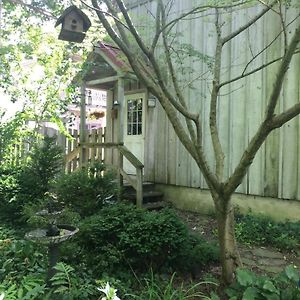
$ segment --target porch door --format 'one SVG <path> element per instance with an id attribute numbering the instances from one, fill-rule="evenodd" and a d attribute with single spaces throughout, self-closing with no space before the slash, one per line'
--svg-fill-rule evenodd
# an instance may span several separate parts
<path id="1" fill-rule="evenodd" d="M 144 148 L 145 126 L 145 94 L 133 94 L 131 95 L 125 95 L 125 114 L 124 118 L 125 122 L 124 127 L 124 145 L 144 164 Z M 129 174 L 136 174 L 135 168 L 124 158 L 124 170 Z"/>

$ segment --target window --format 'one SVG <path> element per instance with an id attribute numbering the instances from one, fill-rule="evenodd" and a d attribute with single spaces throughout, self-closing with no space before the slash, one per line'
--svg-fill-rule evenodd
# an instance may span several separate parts
<path id="1" fill-rule="evenodd" d="M 141 135 L 142 133 L 142 117 L 143 110 L 142 112 L 143 104 L 143 100 L 144 99 L 141 98 L 137 99 L 127 100 L 127 135 Z"/>

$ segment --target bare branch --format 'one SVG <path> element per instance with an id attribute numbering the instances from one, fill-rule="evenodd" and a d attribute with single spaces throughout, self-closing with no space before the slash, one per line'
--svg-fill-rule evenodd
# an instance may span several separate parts
<path id="1" fill-rule="evenodd" d="M 222 47 L 221 28 L 218 9 L 216 9 L 216 20 L 215 24 L 217 37 L 217 43 L 215 53 L 215 61 L 213 81 L 213 86 L 211 96 L 210 108 L 209 121 L 211 135 L 214 152 L 215 156 L 216 164 L 216 175 L 219 180 L 222 181 L 224 165 L 224 158 L 225 158 L 220 141 L 219 136 L 217 124 L 217 102 L 218 98 L 220 77 L 221 67 Z"/>
<path id="2" fill-rule="evenodd" d="M 286 53 L 288 45 L 288 41 L 286 29 L 285 21 L 283 17 L 282 6 L 281 2 L 279 0 L 279 14 L 282 28 L 284 39 L 284 53 Z"/>
<path id="3" fill-rule="evenodd" d="M 106 17 L 108 14 L 104 11 L 99 8 L 98 1 L 96 0 L 91 0 L 93 6 L 91 7 L 96 13 L 99 19 L 103 25 L 107 32 L 114 41 L 124 53 L 126 56 L 127 57 L 131 57 L 132 53 L 128 47 L 121 39 L 117 33 L 110 24 L 106 18 Z M 111 16 L 111 14 L 108 15 Z"/>
<path id="4" fill-rule="evenodd" d="M 238 29 L 222 39 L 222 43 L 223 45 L 234 38 L 241 33 L 247 29 L 256 22 L 263 16 L 276 4 L 277 0 L 275 0 L 268 6 L 264 9 L 257 15 L 244 25 L 242 26 Z"/>
<path id="5" fill-rule="evenodd" d="M 162 32 L 163 40 L 164 50 L 169 71 L 170 71 L 172 81 L 175 91 L 177 97 L 181 105 L 180 107 L 175 103 L 172 102 L 173 106 L 181 108 L 178 110 L 185 116 L 186 116 L 186 121 L 187 125 L 191 138 L 192 139 L 194 143 L 200 143 L 200 141 L 197 141 L 195 132 L 191 122 L 191 119 L 187 117 L 188 116 L 187 112 L 187 108 L 183 95 L 179 86 L 172 61 L 170 52 L 165 31 Z M 162 26 L 166 25 L 165 24 L 166 18 L 164 11 L 162 0 L 160 0 L 158 5 L 161 9 L 162 19 Z M 196 121 L 196 116 L 194 116 L 193 120 Z M 199 129 L 198 127 L 197 130 Z"/>
<path id="6" fill-rule="evenodd" d="M 251 75 L 271 65 L 272 64 L 277 62 L 283 59 L 283 56 L 280 57 L 275 59 L 267 63 L 263 64 L 256 68 L 251 71 L 248 72 L 234 78 L 219 84 L 219 89 L 224 86 L 231 83 L 239 80 L 246 77 Z M 293 53 L 296 54 L 300 53 L 300 50 L 298 50 Z"/>
<path id="7" fill-rule="evenodd" d="M 161 31 L 160 30 L 161 12 L 160 3 L 157 4 L 156 19 L 156 32 L 151 46 L 150 51 L 152 54 L 153 55 L 159 39 Z"/>
<path id="8" fill-rule="evenodd" d="M 298 44 L 300 40 L 300 25 L 299 25 L 295 32 L 293 37 L 283 58 L 281 62 L 274 85 L 274 87 L 267 107 L 266 114 L 266 120 L 270 120 L 272 117 L 274 113 L 275 108 L 277 104 L 280 93 L 282 86 L 284 77 L 288 69 L 291 60 L 294 54 Z"/>
<path id="9" fill-rule="evenodd" d="M 300 103 L 298 103 L 296 104 L 287 110 L 277 115 L 272 118 L 271 126 L 275 129 L 276 128 L 278 128 L 285 124 L 285 123 L 289 121 L 300 114 Z"/>
<path id="10" fill-rule="evenodd" d="M 125 32 L 125 28 L 129 30 L 129 28 L 125 25 L 126 27 L 123 26 L 123 22 L 116 22 L 116 25 L 119 33 L 123 41 L 127 46 L 129 49 L 130 47 L 130 43 L 127 36 Z M 106 4 L 108 8 L 115 20 L 118 19 L 118 14 L 116 10 L 114 8 L 111 2 L 109 0 Z"/>
<path id="11" fill-rule="evenodd" d="M 300 14 L 299 14 L 286 25 L 285 26 L 284 21 L 282 15 L 280 14 L 281 19 L 282 29 L 275 37 L 271 42 L 267 44 L 264 48 L 255 55 L 252 58 L 246 65 L 242 73 L 243 75 L 246 71 L 246 70 L 251 63 L 260 55 L 266 50 L 279 38 L 282 33 L 284 33 L 284 39 L 285 51 L 286 53 L 287 45 L 287 39 L 286 28 L 296 21 L 300 16 Z"/>
<path id="12" fill-rule="evenodd" d="M 189 16 L 194 14 L 198 14 L 205 11 L 209 9 L 225 9 L 232 8 L 243 5 L 251 1 L 248 0 L 247 1 L 243 1 L 235 4 L 229 5 L 220 6 L 214 5 L 208 5 L 198 6 L 185 13 L 182 14 L 178 17 L 174 19 L 165 25 L 161 30 L 163 31 L 167 29 L 168 27 L 173 26 L 174 26 L 174 24 L 184 19 Z"/>
<path id="13" fill-rule="evenodd" d="M 137 43 L 140 48 L 148 58 L 149 56 L 149 50 L 140 37 L 135 27 L 132 22 L 130 17 L 124 4 L 122 0 L 116 0 L 116 2 L 122 14 L 123 15 L 128 26 L 128 28 L 131 33 L 135 39 Z M 105 2 L 106 4 L 110 2 L 110 0 L 105 0 Z"/>
<path id="14" fill-rule="evenodd" d="M 129 30 L 128 26 L 117 17 L 110 13 L 104 10 L 100 9 L 99 5 L 98 7 L 96 7 L 92 6 L 87 3 L 83 0 L 81 0 L 79 1 L 87 7 L 95 11 L 96 12 L 102 13 L 102 14 L 110 17 L 116 22 L 122 24 L 122 26 L 125 26 L 123 27 Z"/>
<path id="15" fill-rule="evenodd" d="M 259 2 L 263 5 L 270 8 L 270 11 L 271 9 L 274 13 L 279 14 L 279 12 L 274 9 L 274 8 L 264 1 L 260 0 L 257 1 Z M 280 3 L 281 0 L 277 0 L 277 3 Z"/>

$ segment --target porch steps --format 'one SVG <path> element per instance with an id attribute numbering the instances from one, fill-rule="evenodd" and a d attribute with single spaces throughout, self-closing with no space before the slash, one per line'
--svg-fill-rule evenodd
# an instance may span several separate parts
<path id="1" fill-rule="evenodd" d="M 154 183 L 150 182 L 144 182 L 143 185 L 143 208 L 150 210 L 159 209 L 166 207 L 166 203 L 163 199 L 163 193 L 158 191 L 155 191 L 154 187 L 155 187 Z M 134 203 L 136 202 L 136 195 L 135 191 L 129 184 L 124 182 L 124 188 L 123 195 L 124 199 L 128 200 Z"/>

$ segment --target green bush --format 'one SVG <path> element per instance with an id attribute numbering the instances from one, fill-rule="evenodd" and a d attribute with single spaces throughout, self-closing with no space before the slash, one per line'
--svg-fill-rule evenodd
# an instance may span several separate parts
<path id="1" fill-rule="evenodd" d="M 27 162 L 20 166 L 1 167 L 0 172 L 0 213 L 4 220 L 7 219 L 13 220 L 14 223 L 24 223 L 22 219 L 24 205 L 35 203 L 45 200 L 45 193 L 49 191 L 53 182 L 58 174 L 63 170 L 63 157 L 61 148 L 56 145 L 54 138 L 45 137 L 42 143 L 35 146 L 28 156 Z"/>
<path id="2" fill-rule="evenodd" d="M 0 241 L 0 282 L 20 282 L 24 276 L 30 275 L 34 275 L 38 278 L 44 278 L 45 271 L 47 263 L 47 258 L 46 253 L 40 252 L 34 244 L 28 241 L 15 239 L 12 237 Z"/>
<path id="3" fill-rule="evenodd" d="M 159 212 L 151 212 L 138 209 L 132 205 L 120 203 L 104 207 L 98 214 L 87 218 L 82 222 L 78 236 L 79 244 L 82 250 L 79 255 L 86 261 L 91 268 L 111 274 L 116 274 L 116 269 L 119 272 L 127 272 L 131 268 L 137 271 L 145 271 L 148 269 L 158 270 L 162 268 L 169 269 L 186 271 L 193 264 L 197 264 L 201 266 L 208 262 L 215 254 L 208 253 L 212 248 L 207 246 L 207 242 L 190 236 L 184 223 L 170 210 L 163 210 Z"/>
<path id="4" fill-rule="evenodd" d="M 69 174 L 62 175 L 56 183 L 53 188 L 56 192 L 59 200 L 64 202 L 68 206 L 83 217 L 91 215 L 95 213 L 102 208 L 104 200 L 109 196 L 113 196 L 117 194 L 117 186 L 115 180 L 115 174 L 111 171 L 107 170 L 103 164 L 97 164 L 86 169 L 78 170 Z"/>
<path id="5" fill-rule="evenodd" d="M 49 192 L 53 183 L 57 177 L 63 170 L 63 155 L 61 147 L 57 146 L 55 138 L 45 137 L 41 144 L 35 145 L 29 156 L 27 164 L 20 173 L 19 178 L 19 186 L 18 201 L 23 204 L 28 203 L 37 202 L 44 199 L 46 192 Z"/>
<path id="6" fill-rule="evenodd" d="M 292 250 L 300 247 L 300 222 L 288 222 L 290 221 L 276 223 L 265 216 L 259 216 L 252 214 L 248 214 L 244 216 L 241 215 L 237 217 L 235 230 L 237 239 L 240 242 L 246 244 L 267 245 L 271 245 L 280 249 L 285 249 Z"/>
<path id="7" fill-rule="evenodd" d="M 8 166 L 0 165 L 0 217 L 2 221 L 8 222 L 20 213 L 19 206 L 16 201 L 16 197 L 19 190 L 18 175 L 21 169 L 20 167 Z"/>
<path id="8" fill-rule="evenodd" d="M 298 285 L 299 279 L 299 275 L 298 270 L 293 267 L 295 266 L 287 266 L 284 271 L 280 274 L 272 278 L 265 276 L 260 276 L 255 274 L 255 273 L 245 269 L 237 269 L 237 281 L 230 287 L 226 290 L 226 294 L 230 297 L 228 298 L 233 300 L 252 299 L 256 299 L 293 300 L 300 299 L 300 289 Z"/>

